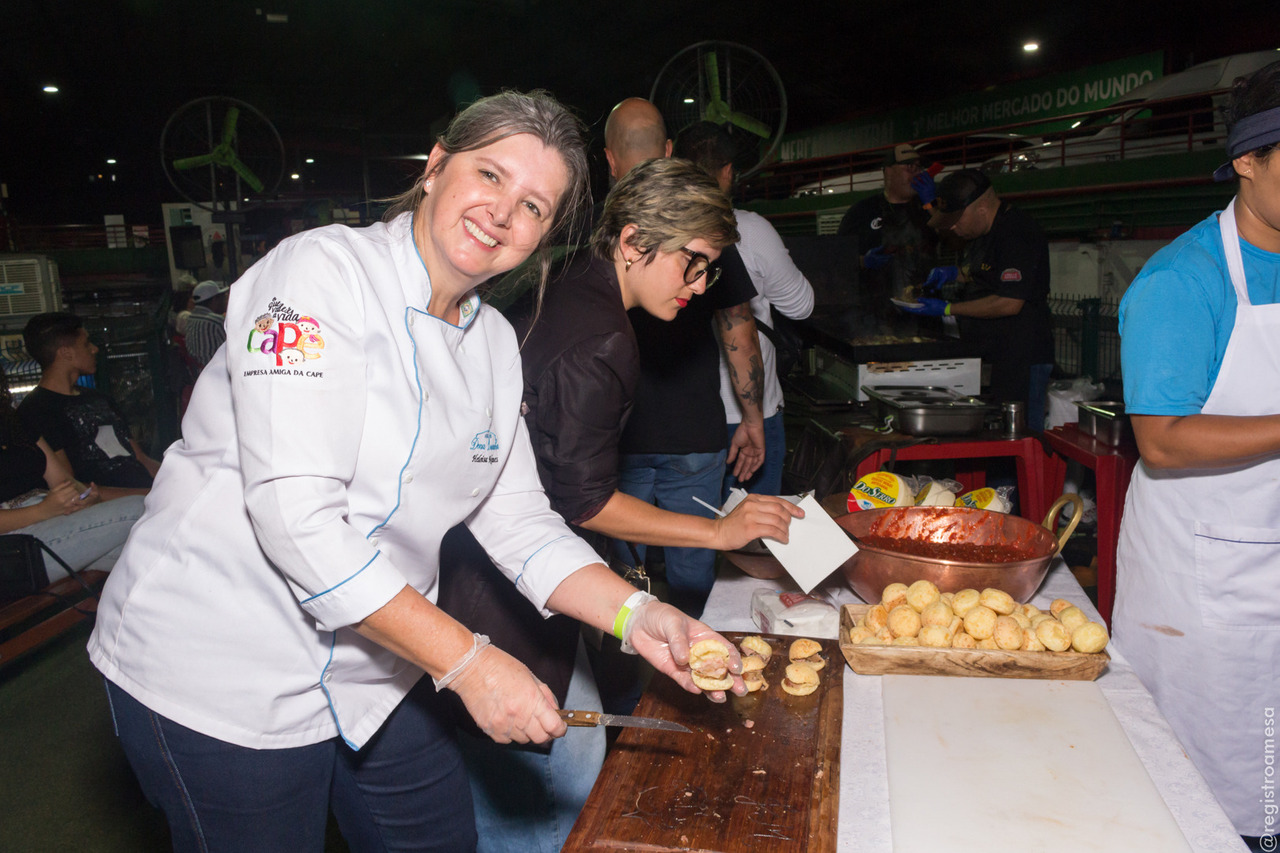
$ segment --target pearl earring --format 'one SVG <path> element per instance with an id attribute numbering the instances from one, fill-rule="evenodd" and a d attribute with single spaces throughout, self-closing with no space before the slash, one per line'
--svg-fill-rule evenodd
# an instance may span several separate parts
<path id="1" fill-rule="evenodd" d="M 625 263 L 624 271 L 629 271 L 634 261 L 626 258 Z"/>

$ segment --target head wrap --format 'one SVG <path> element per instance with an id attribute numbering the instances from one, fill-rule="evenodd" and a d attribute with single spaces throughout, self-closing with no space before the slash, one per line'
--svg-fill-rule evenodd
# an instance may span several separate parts
<path id="1" fill-rule="evenodd" d="M 1238 157 L 1280 141 L 1280 107 L 1275 107 L 1243 118 L 1236 122 L 1229 132 L 1226 146 L 1229 160 L 1213 172 L 1213 178 L 1218 181 L 1228 181 L 1236 175 L 1232 163 Z"/>

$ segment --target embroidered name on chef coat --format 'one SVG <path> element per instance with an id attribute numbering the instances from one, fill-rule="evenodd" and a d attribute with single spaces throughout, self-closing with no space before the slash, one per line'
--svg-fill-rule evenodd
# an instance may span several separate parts
<path id="1" fill-rule="evenodd" d="M 493 430 L 485 430 L 474 434 L 469 448 L 473 451 L 471 460 L 476 463 L 495 464 L 500 460 L 495 453 L 489 453 L 485 451 L 497 451 L 500 447 L 498 435 Z"/>
<path id="2" fill-rule="evenodd" d="M 272 298 L 268 303 L 265 311 L 255 319 L 248 333 L 246 349 L 251 353 L 256 353 L 275 366 L 243 372 L 245 376 L 269 375 L 288 375 L 323 378 L 323 371 L 311 369 L 322 356 L 325 344 L 321 331 L 322 323 L 312 315 L 301 313 L 277 298 Z"/>

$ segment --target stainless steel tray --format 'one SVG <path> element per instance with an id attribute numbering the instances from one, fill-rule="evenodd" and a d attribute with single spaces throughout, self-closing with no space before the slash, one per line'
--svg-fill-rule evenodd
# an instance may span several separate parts
<path id="1" fill-rule="evenodd" d="M 949 388 L 936 386 L 865 386 L 861 388 L 881 409 L 884 414 L 892 419 L 897 430 L 905 434 L 934 436 L 967 435 L 981 432 L 988 416 L 995 408 L 979 398 L 961 394 Z"/>

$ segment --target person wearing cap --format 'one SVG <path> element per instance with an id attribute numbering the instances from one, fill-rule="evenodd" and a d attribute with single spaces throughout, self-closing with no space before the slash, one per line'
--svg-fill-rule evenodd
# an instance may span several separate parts
<path id="1" fill-rule="evenodd" d="M 226 284 L 212 281 L 203 281 L 194 288 L 192 298 L 194 304 L 186 323 L 185 346 L 188 353 L 201 368 L 208 364 L 217 350 L 225 341 L 225 315 L 230 287 Z"/>
<path id="2" fill-rule="evenodd" d="M 1275 812 L 1265 813 L 1262 787 L 1273 766 L 1263 748 L 1280 701 L 1275 672 L 1280 655 L 1280 345 L 1280 127 L 1280 61 L 1235 82 L 1226 108 L 1228 162 L 1213 174 L 1217 180 L 1237 180 L 1235 199 L 1152 256 L 1126 291 L 1119 314 L 1125 404 L 1141 457 L 1128 489 L 1117 553 L 1117 591 L 1113 622 L 1115 639 L 1236 827 L 1256 849 L 1274 850 Z"/>
<path id="3" fill-rule="evenodd" d="M 900 142 L 885 153 L 882 170 L 884 179 L 883 191 L 853 204 L 842 218 L 837 233 L 841 236 L 856 238 L 861 267 L 860 288 L 866 299 L 864 304 L 887 310 L 889 298 L 903 298 L 911 294 L 909 289 L 922 283 L 934 262 L 938 236 L 928 225 L 929 212 L 924 209 L 913 182 L 922 172 L 920 155 L 912 145 Z"/>
<path id="4" fill-rule="evenodd" d="M 923 284 L 927 293 L 957 281 L 962 283 L 960 300 L 952 302 L 931 294 L 919 299 L 916 307 L 902 309 L 913 314 L 957 317 L 961 337 L 975 347 L 983 362 L 992 366 L 988 396 L 995 401 L 1026 401 L 1028 428 L 1038 431 L 1043 429 L 1047 399 L 1047 386 L 1053 363 L 1053 342 L 1048 298 L 1050 290 L 1048 242 L 1041 227 L 1028 214 L 1000 200 L 986 175 L 972 168 L 951 173 L 934 186 L 932 179 L 915 181 L 921 200 L 934 206 L 928 225 L 940 233 L 949 232 L 966 242 L 961 266 L 934 267 Z"/>

